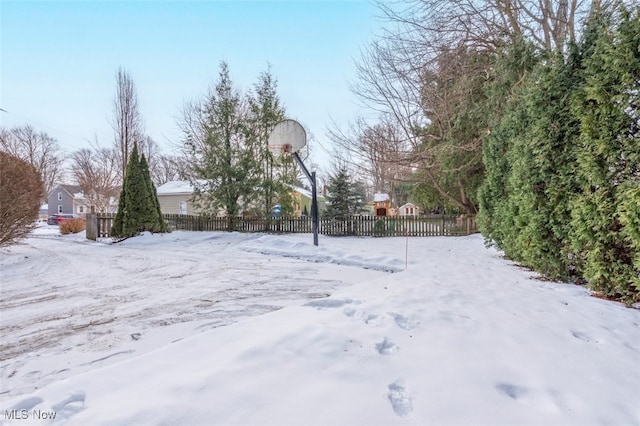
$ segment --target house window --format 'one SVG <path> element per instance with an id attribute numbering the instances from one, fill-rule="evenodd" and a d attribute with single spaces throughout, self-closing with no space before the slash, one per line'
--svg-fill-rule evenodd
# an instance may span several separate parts
<path id="1" fill-rule="evenodd" d="M 187 205 L 186 201 L 179 201 L 179 214 L 184 215 L 188 214 L 187 213 Z"/>
<path id="2" fill-rule="evenodd" d="M 78 206 L 78 213 L 82 214 L 83 212 L 84 214 L 84 207 L 85 206 L 82 205 Z"/>
<path id="3" fill-rule="evenodd" d="M 63 207 L 62 205 L 58 205 L 58 213 L 63 213 Z"/>
<path id="4" fill-rule="evenodd" d="M 58 201 L 61 201 L 62 199 L 62 193 L 60 192 L 58 192 Z"/>

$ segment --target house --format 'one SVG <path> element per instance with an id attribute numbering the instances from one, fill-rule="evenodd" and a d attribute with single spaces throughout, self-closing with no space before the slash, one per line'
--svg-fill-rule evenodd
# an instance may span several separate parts
<path id="1" fill-rule="evenodd" d="M 386 216 L 390 214 L 390 204 L 391 202 L 389 194 L 377 193 L 374 196 L 374 216 Z"/>
<path id="2" fill-rule="evenodd" d="M 417 217 L 419 214 L 419 210 L 417 206 L 416 206 L 412 203 L 406 203 L 398 208 L 398 215 L 404 217 Z"/>
<path id="3" fill-rule="evenodd" d="M 311 215 L 312 192 L 304 188 L 292 186 L 291 185 L 293 200 L 294 217 L 299 217 L 306 213 L 306 214 Z M 324 196 L 320 194 L 317 194 L 318 212 L 322 212 L 326 204 L 326 200 Z"/>
<path id="4" fill-rule="evenodd" d="M 54 214 L 77 214 L 83 216 L 90 211 L 88 204 L 89 204 L 84 195 L 80 186 L 74 185 L 66 185 L 62 184 L 55 187 L 48 195 L 48 215 L 50 216 Z"/>
<path id="5" fill-rule="evenodd" d="M 161 211 L 164 214 L 172 214 L 195 215 L 200 213 L 199 209 L 194 205 L 193 201 L 194 187 L 190 181 L 170 181 L 156 188 Z M 311 212 L 311 192 L 306 189 L 292 186 L 293 205 L 294 209 L 294 215 L 301 216 L 305 210 L 310 214 Z M 318 194 L 318 203 L 319 211 L 321 211 L 325 203 L 324 197 Z M 224 212 L 220 210 L 217 216 L 223 216 Z"/>
<path id="6" fill-rule="evenodd" d="M 194 191 L 194 187 L 190 181 L 170 181 L 165 183 L 157 188 L 157 194 L 161 212 L 164 214 L 171 214 L 194 215 L 198 214 L 198 209 L 194 205 L 192 200 Z"/>

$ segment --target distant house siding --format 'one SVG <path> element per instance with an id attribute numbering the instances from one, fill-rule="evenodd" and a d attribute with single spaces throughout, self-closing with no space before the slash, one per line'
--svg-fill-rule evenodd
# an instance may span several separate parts
<path id="1" fill-rule="evenodd" d="M 160 208 L 163 214 L 190 214 L 189 204 L 188 200 L 190 197 L 190 195 L 158 195 L 158 199 L 160 206 Z M 187 212 L 180 212 L 180 202 L 186 203 L 187 207 Z"/>
<path id="2" fill-rule="evenodd" d="M 399 208 L 399 216 L 402 216 L 415 217 L 419 215 L 419 211 L 418 207 L 411 203 L 407 203 Z"/>
<path id="3" fill-rule="evenodd" d="M 70 214 L 74 214 L 74 202 L 72 196 L 62 187 L 58 186 L 51 191 L 48 198 L 48 214 L 51 215 L 59 213 Z"/>
<path id="4" fill-rule="evenodd" d="M 193 215 L 198 214 L 199 210 L 195 207 L 191 201 L 192 194 L 170 194 L 160 195 L 159 193 L 158 198 L 162 214 L 186 214 Z"/>

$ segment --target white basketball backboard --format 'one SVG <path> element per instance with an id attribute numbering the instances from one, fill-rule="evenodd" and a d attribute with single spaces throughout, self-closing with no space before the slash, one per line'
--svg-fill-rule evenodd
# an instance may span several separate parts
<path id="1" fill-rule="evenodd" d="M 302 125 L 296 121 L 291 119 L 286 119 L 275 126 L 270 135 L 268 141 L 270 150 L 277 154 L 281 154 L 285 152 L 290 153 L 298 152 L 305 146 L 307 141 L 306 136 L 306 132 Z"/>

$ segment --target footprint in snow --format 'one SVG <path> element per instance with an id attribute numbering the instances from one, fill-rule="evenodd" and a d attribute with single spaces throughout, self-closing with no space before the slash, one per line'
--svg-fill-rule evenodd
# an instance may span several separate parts
<path id="1" fill-rule="evenodd" d="M 571 332 L 572 336 L 578 339 L 586 342 L 590 342 L 591 341 L 590 337 L 586 334 L 582 332 L 573 330 Z"/>
<path id="2" fill-rule="evenodd" d="M 349 317 L 353 317 L 356 313 L 357 312 L 356 309 L 349 307 L 345 307 L 343 310 L 344 315 Z"/>
<path id="3" fill-rule="evenodd" d="M 317 300 L 313 300 L 304 304 L 304 306 L 308 306 L 317 308 L 321 309 L 326 308 L 339 308 L 344 306 L 350 304 L 354 303 L 354 301 L 350 299 L 319 299 Z"/>
<path id="4" fill-rule="evenodd" d="M 390 355 L 398 351 L 399 347 L 396 345 L 386 337 L 385 337 L 383 341 L 375 345 L 376 349 L 380 355 Z"/>
<path id="5" fill-rule="evenodd" d="M 72 394 L 60 402 L 56 404 L 51 407 L 56 413 L 56 420 L 60 420 L 68 418 L 76 414 L 84 409 L 84 404 L 86 396 L 83 391 L 79 391 L 78 393 Z"/>
<path id="6" fill-rule="evenodd" d="M 525 387 L 512 384 L 508 383 L 500 383 L 496 385 L 496 389 L 500 392 L 506 395 L 515 400 L 517 400 L 529 392 L 529 389 Z"/>
<path id="7" fill-rule="evenodd" d="M 388 386 L 388 398 L 396 415 L 403 417 L 408 416 L 413 410 L 411 397 L 408 394 L 405 388 L 397 381 Z"/>
<path id="8" fill-rule="evenodd" d="M 367 314 L 365 318 L 364 317 L 364 321 L 367 325 L 371 325 L 375 326 L 379 325 L 381 321 L 379 316 L 375 314 Z"/>
<path id="9" fill-rule="evenodd" d="M 409 331 L 416 329 L 420 325 L 419 321 L 414 320 L 406 317 L 400 314 L 395 313 L 391 312 L 389 314 L 394 320 L 399 327 L 404 330 Z"/>

